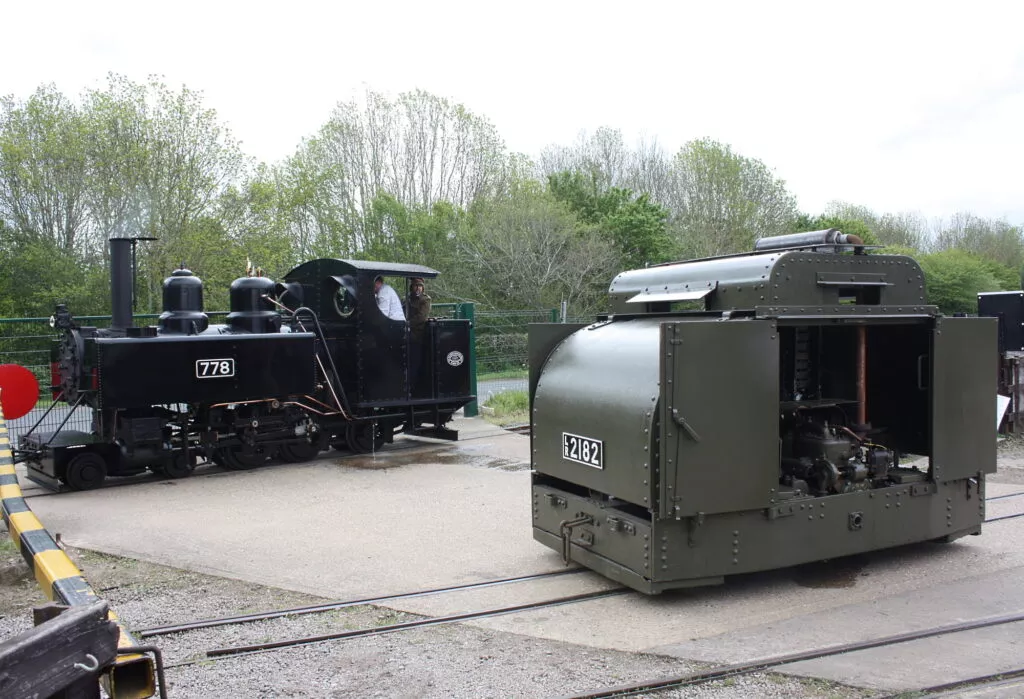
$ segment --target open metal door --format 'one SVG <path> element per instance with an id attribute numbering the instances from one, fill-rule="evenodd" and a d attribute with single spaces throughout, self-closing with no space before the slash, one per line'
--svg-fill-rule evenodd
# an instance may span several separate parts
<path id="1" fill-rule="evenodd" d="M 661 339 L 662 361 L 661 442 L 663 449 L 659 495 L 659 516 L 677 518 L 767 507 L 779 480 L 779 342 L 774 320 L 699 320 L 663 324 Z"/>
<path id="2" fill-rule="evenodd" d="M 931 430 L 931 466 L 934 480 L 941 482 L 969 477 L 980 472 L 993 473 L 996 469 L 996 406 L 998 359 L 997 336 L 997 318 L 939 318 L 936 322 L 933 338 Z"/>

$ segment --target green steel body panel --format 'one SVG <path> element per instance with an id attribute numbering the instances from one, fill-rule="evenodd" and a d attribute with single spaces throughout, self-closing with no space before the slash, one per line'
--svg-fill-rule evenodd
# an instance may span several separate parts
<path id="1" fill-rule="evenodd" d="M 606 576 L 646 593 L 721 582 L 726 575 L 754 572 L 915 543 L 980 533 L 984 515 L 984 474 L 995 472 L 997 324 L 994 319 L 944 318 L 926 300 L 921 269 L 910 257 L 785 250 L 658 266 L 620 274 L 611 285 L 612 313 L 592 325 L 574 328 L 540 324 L 530 326 L 534 538 Z M 567 433 L 600 443 L 602 464 L 588 464 L 564 456 Z M 907 454 L 926 457 L 927 467 L 900 466 Z"/>
<path id="2" fill-rule="evenodd" d="M 533 464 L 535 471 L 568 480 L 644 507 L 650 506 L 654 497 L 654 478 L 651 474 L 658 394 L 660 319 L 639 319 L 591 325 L 570 335 L 550 353 L 535 390 L 533 405 Z M 563 434 L 574 435 L 603 442 L 603 462 L 600 467 L 574 462 L 563 457 Z"/>
<path id="3" fill-rule="evenodd" d="M 687 293 L 708 292 L 704 298 L 707 310 L 751 309 L 760 306 L 837 306 L 847 300 L 890 308 L 894 312 L 907 312 L 925 305 L 924 276 L 917 262 L 910 257 L 881 255 L 849 255 L 794 251 L 783 251 L 667 264 L 620 273 L 612 282 L 609 291 L 613 313 L 640 312 L 639 306 L 657 304 L 659 299 L 669 302 Z"/>
<path id="4" fill-rule="evenodd" d="M 795 501 L 758 509 L 696 518 L 648 520 L 605 507 L 588 498 L 546 486 L 533 486 L 533 538 L 557 550 L 561 550 L 560 522 L 589 514 L 594 522 L 572 530 L 571 558 L 612 579 L 649 594 L 669 589 L 719 583 L 725 575 L 755 572 L 931 540 L 949 540 L 979 532 L 985 515 L 984 482 L 965 479 L 937 485 L 902 486 Z M 860 528 L 851 528 L 852 516 L 859 515 Z"/>
<path id="5" fill-rule="evenodd" d="M 566 337 L 587 326 L 587 324 L 577 323 L 556 323 L 553 318 L 552 323 L 532 323 L 528 325 L 528 336 L 529 396 L 531 406 L 541 372 L 552 350 L 560 344 Z"/>
<path id="6" fill-rule="evenodd" d="M 744 510 L 764 505 L 778 486 L 779 343 L 775 325 L 772 321 L 743 320 L 664 322 L 661 339 L 662 369 L 661 431 L 662 457 L 659 506 L 660 517 L 676 517 Z"/>
<path id="7" fill-rule="evenodd" d="M 933 337 L 933 358 L 932 377 L 933 387 L 931 449 L 933 476 L 938 481 L 946 481 L 996 471 L 996 440 L 997 426 L 995 397 L 997 390 L 998 364 L 997 335 L 998 320 L 994 318 L 944 318 L 937 320 Z"/>

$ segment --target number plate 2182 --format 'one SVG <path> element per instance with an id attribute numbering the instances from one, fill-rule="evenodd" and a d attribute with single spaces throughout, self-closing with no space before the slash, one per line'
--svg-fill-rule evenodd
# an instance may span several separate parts
<path id="1" fill-rule="evenodd" d="M 603 441 L 563 432 L 562 437 L 562 458 L 568 460 L 603 470 Z"/>

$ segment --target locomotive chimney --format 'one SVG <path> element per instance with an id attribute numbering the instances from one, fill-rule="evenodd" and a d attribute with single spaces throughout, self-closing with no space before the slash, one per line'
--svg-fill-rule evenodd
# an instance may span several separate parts
<path id="1" fill-rule="evenodd" d="M 121 329 L 132 327 L 133 296 L 132 239 L 128 238 L 109 238 L 110 250 L 112 317 L 111 327 Z"/>

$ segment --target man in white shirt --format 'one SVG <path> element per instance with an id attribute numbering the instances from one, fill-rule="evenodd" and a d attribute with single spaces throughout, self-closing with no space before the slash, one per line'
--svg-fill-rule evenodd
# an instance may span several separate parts
<path id="1" fill-rule="evenodd" d="M 374 287 L 377 304 L 382 313 L 390 319 L 394 320 L 405 321 L 405 316 L 400 299 L 396 291 L 389 285 L 384 283 L 382 276 L 378 275 L 374 281 Z"/>

